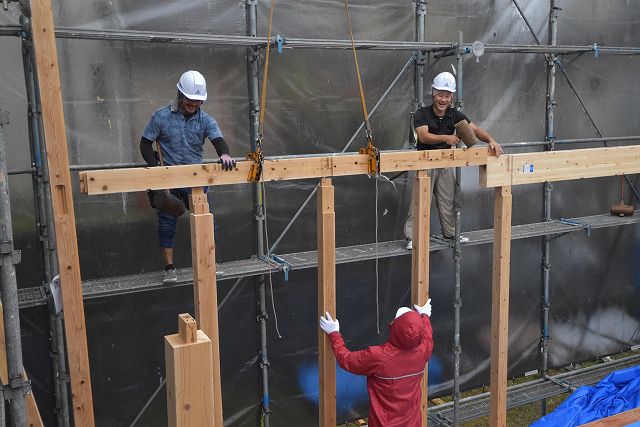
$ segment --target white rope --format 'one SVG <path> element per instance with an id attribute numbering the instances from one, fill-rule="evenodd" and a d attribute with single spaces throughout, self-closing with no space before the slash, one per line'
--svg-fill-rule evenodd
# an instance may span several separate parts
<path id="1" fill-rule="evenodd" d="M 264 225 L 266 245 L 267 249 L 269 246 L 268 227 L 267 214 L 266 191 L 266 187 L 264 184 L 264 174 L 262 174 L 262 182 L 261 180 L 262 188 L 262 194 L 264 214 Z M 269 272 L 269 282 L 271 301 L 272 309 L 274 316 L 275 328 L 279 339 L 283 338 L 279 330 L 278 323 L 277 314 L 275 306 L 272 278 L 272 271 L 270 267 Z"/>
<path id="2" fill-rule="evenodd" d="M 376 284 L 376 317 L 377 333 L 380 334 L 380 324 L 379 301 L 379 271 L 378 242 L 378 227 L 379 223 L 378 216 L 378 181 L 376 178 L 375 183 L 375 241 L 376 255 L 375 262 Z"/>

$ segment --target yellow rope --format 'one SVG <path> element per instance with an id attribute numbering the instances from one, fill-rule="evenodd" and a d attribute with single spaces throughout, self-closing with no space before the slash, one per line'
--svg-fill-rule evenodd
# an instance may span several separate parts
<path id="1" fill-rule="evenodd" d="M 268 72 L 270 53 L 271 38 L 273 14 L 275 4 L 275 0 L 272 0 L 270 8 L 269 21 L 266 52 L 265 59 L 265 64 L 262 83 L 260 102 L 259 127 L 259 141 L 257 149 L 260 149 L 261 142 L 264 130 L 264 120 L 266 108 L 266 96 Z"/>
<path id="2" fill-rule="evenodd" d="M 348 4 L 347 0 L 344 0 L 345 8 L 350 36 L 356 71 L 361 103 L 363 113 L 364 117 L 367 141 L 370 146 L 372 143 L 372 136 L 366 104 L 361 78 L 356 49 L 355 50 L 355 46 L 349 10 Z"/>

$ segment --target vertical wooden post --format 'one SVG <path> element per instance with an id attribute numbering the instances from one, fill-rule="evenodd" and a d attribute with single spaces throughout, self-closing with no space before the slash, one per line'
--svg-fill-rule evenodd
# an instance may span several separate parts
<path id="1" fill-rule="evenodd" d="M 213 370 L 215 426 L 222 426 L 223 422 L 219 342 L 217 291 L 215 255 L 214 224 L 213 216 L 210 212 L 207 196 L 201 187 L 193 188 L 190 197 L 190 220 L 194 293 L 194 303 L 196 319 L 202 330 L 210 339 L 212 343 L 212 356 Z"/>
<path id="2" fill-rule="evenodd" d="M 336 279 L 335 264 L 335 228 L 334 189 L 330 178 L 322 178 L 319 185 L 317 201 L 317 242 L 318 264 L 318 311 L 319 315 L 329 312 L 332 316 L 336 317 L 336 294 L 335 283 Z M 319 356 L 319 418 L 321 427 L 335 427 L 337 423 L 336 418 L 336 363 L 332 348 L 330 339 L 322 330 L 318 328 Z"/>
<path id="3" fill-rule="evenodd" d="M 426 303 L 429 293 L 429 241 L 430 219 L 430 179 L 426 171 L 418 171 L 413 186 L 413 233 L 412 240 L 413 244 L 412 255 L 412 269 L 411 298 L 412 304 L 422 305 Z M 425 368 L 422 384 L 422 399 L 421 403 L 422 413 L 422 426 L 427 427 L 428 377 L 428 364 Z"/>
<path id="4" fill-rule="evenodd" d="M 3 308 L 0 302 L 0 380 L 4 386 L 9 384 L 6 351 L 6 344 L 4 332 Z M 43 423 L 32 391 L 25 396 L 25 400 L 27 427 L 43 427 Z M 27 375 L 23 371 L 23 378 L 27 380 Z"/>
<path id="5" fill-rule="evenodd" d="M 61 286 L 64 309 L 65 326 L 70 380 L 75 426 L 94 426 L 94 415 L 83 303 L 76 230 L 65 126 L 51 0 L 31 0 L 33 39 L 41 97 L 42 111 L 48 163 Z"/>
<path id="6" fill-rule="evenodd" d="M 165 336 L 165 357 L 167 381 L 167 398 L 168 426 L 173 427 L 190 427 L 209 426 L 222 427 L 222 424 L 214 423 L 214 413 L 212 347 L 211 341 L 202 330 L 198 330 L 196 321 L 188 314 L 179 314 L 178 319 L 178 334 Z"/>
<path id="7" fill-rule="evenodd" d="M 512 203 L 511 186 L 496 187 L 495 193 L 494 210 L 493 276 L 492 293 L 491 344 L 490 379 L 490 427 L 506 427 L 507 368 L 508 362 L 508 340 L 509 296 L 510 254 L 511 244 L 511 221 Z"/>

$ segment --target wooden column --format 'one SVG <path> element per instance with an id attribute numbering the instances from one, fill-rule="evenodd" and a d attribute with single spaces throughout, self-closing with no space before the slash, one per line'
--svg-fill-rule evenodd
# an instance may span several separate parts
<path id="1" fill-rule="evenodd" d="M 335 252 L 335 228 L 334 189 L 330 178 L 322 178 L 319 184 L 317 202 L 317 243 L 318 265 L 318 311 L 319 315 L 329 312 L 335 319 L 336 313 L 336 291 Z M 319 357 L 319 418 L 321 427 L 336 427 L 336 417 L 336 363 L 331 344 L 331 339 L 318 327 Z"/>
<path id="2" fill-rule="evenodd" d="M 494 215 L 493 273 L 492 297 L 491 344 L 490 379 L 490 427 L 506 427 L 507 370 L 508 364 L 508 332 L 509 310 L 509 287 L 511 236 L 511 221 L 512 203 L 511 186 L 504 186 L 495 188 Z"/>
<path id="3" fill-rule="evenodd" d="M 85 427 L 94 425 L 94 416 L 84 313 L 76 231 L 65 125 L 51 3 L 51 0 L 31 0 L 32 18 L 32 32 L 41 98 L 42 110 L 52 201 L 61 286 L 61 290 L 64 306 L 65 329 L 73 410 L 75 425 Z"/>
<path id="4" fill-rule="evenodd" d="M 196 320 L 202 330 L 210 339 L 212 343 L 212 356 L 213 370 L 215 426 L 222 426 L 223 422 L 219 342 L 217 291 L 215 255 L 214 226 L 213 216 L 210 212 L 207 196 L 201 187 L 192 188 L 190 199 L 190 221 L 192 252 L 193 278 L 194 288 L 194 303 Z"/>
<path id="5" fill-rule="evenodd" d="M 9 385 L 6 351 L 6 344 L 4 332 L 3 308 L 0 302 L 0 380 L 4 386 Z M 41 419 L 37 405 L 32 391 L 25 396 L 25 400 L 27 427 L 43 427 L 43 423 Z M 26 381 L 27 377 L 25 372 L 23 372 L 23 377 Z"/>
<path id="6" fill-rule="evenodd" d="M 413 244 L 412 255 L 412 267 L 411 298 L 412 304 L 416 304 L 421 305 L 425 304 L 429 296 L 429 251 L 430 211 L 430 202 L 431 198 L 430 189 L 430 179 L 425 170 L 417 171 L 413 186 L 413 221 L 412 240 Z M 422 384 L 422 400 L 421 404 L 422 412 L 422 425 L 426 427 L 427 423 L 427 419 L 426 415 L 428 398 L 428 364 L 425 368 Z"/>
<path id="7" fill-rule="evenodd" d="M 214 423 L 213 371 L 212 358 L 212 342 L 202 330 L 198 330 L 196 321 L 188 314 L 179 314 L 178 319 L 178 334 L 165 336 L 165 356 L 167 383 L 167 398 L 168 426 L 173 427 L 192 427 L 209 426 L 222 427 L 222 424 Z"/>

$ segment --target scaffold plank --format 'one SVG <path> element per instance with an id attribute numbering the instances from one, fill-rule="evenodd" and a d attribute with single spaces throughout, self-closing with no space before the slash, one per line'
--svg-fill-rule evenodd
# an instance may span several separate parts
<path id="1" fill-rule="evenodd" d="M 507 391 L 507 409 L 539 401 L 543 399 L 553 397 L 570 391 L 569 389 L 558 384 L 558 380 L 578 386 L 595 384 L 612 372 L 640 364 L 640 355 L 632 355 L 627 357 L 588 367 L 551 376 L 549 380 L 539 379 L 509 387 Z M 490 393 L 483 393 L 478 395 L 461 399 L 459 410 L 459 421 L 463 422 L 489 415 L 489 405 Z M 452 401 L 447 403 L 431 407 L 429 411 L 429 427 L 440 426 L 452 426 L 453 408 Z"/>
<path id="2" fill-rule="evenodd" d="M 137 292 L 158 290 L 176 286 L 192 285 L 192 268 L 186 268 L 177 270 L 178 280 L 174 285 L 162 284 L 163 272 L 154 272 L 123 276 L 88 280 L 83 283 L 84 298 L 89 299 Z M 636 212 L 633 216 L 619 217 L 606 214 L 572 218 L 570 223 L 557 220 L 546 222 L 517 225 L 512 227 L 512 239 L 516 240 L 551 235 L 580 232 L 588 227 L 595 229 L 636 224 L 640 222 L 640 213 Z M 374 243 L 336 248 L 336 264 L 341 264 L 366 261 L 368 260 L 410 255 L 411 251 L 406 250 L 406 240 L 378 242 L 377 249 Z M 219 263 L 216 268 L 216 277 L 218 281 L 235 279 L 263 274 L 276 273 L 280 271 L 275 265 L 256 258 Z M 293 270 L 317 267 L 317 251 L 305 251 L 294 253 L 279 255 Z M 47 297 L 43 285 L 18 289 L 20 308 L 45 305 Z M 493 243 L 493 229 L 463 232 L 471 240 L 461 245 L 464 247 Z M 432 236 L 429 246 L 430 252 L 451 248 L 451 243 L 438 236 Z"/>

